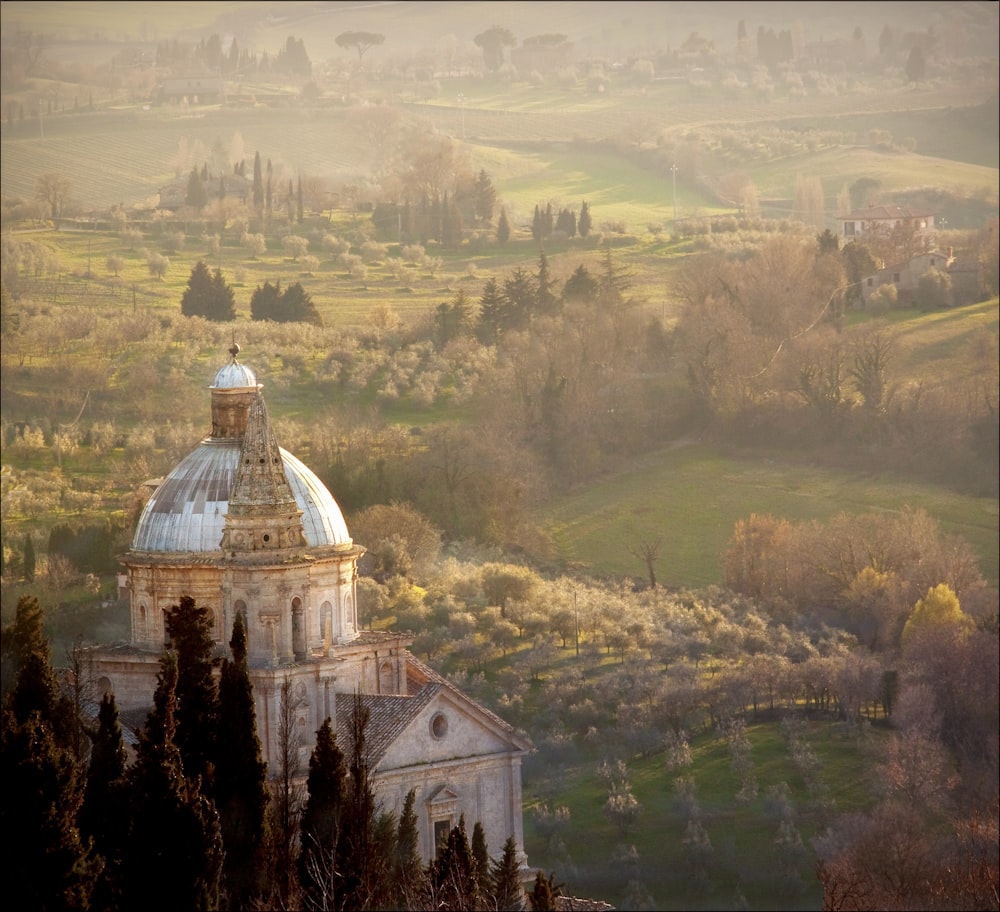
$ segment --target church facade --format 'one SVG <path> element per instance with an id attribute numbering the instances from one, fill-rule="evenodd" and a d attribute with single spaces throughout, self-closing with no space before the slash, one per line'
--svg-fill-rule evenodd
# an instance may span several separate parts
<path id="1" fill-rule="evenodd" d="M 255 373 L 238 360 L 238 345 L 210 385 L 212 430 L 154 489 L 140 516 L 129 551 L 122 556 L 130 613 L 130 641 L 94 651 L 94 669 L 100 688 L 113 692 L 123 714 L 150 708 L 162 652 L 168 644 L 165 613 L 186 595 L 210 609 L 218 652 L 224 655 L 236 613 L 245 616 L 259 737 L 270 771 L 275 774 L 291 722 L 303 775 L 320 725 L 330 716 L 342 748 L 347 750 L 349 717 L 357 694 L 369 711 L 367 738 L 374 791 L 384 810 L 399 814 L 408 791 L 415 789 L 421 856 L 430 861 L 438 841 L 464 816 L 469 827 L 480 821 L 493 854 L 513 835 L 524 863 L 521 794 L 521 761 L 532 745 L 507 723 L 460 691 L 409 652 L 409 635 L 359 630 L 357 604 L 358 561 L 365 549 L 352 541 L 339 506 L 316 474 L 278 444 Z"/>

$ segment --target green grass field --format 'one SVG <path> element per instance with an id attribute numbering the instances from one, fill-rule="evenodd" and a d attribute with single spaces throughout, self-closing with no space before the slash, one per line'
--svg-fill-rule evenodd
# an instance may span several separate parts
<path id="1" fill-rule="evenodd" d="M 814 856 L 809 843 L 834 813 L 866 807 L 871 798 L 871 752 L 884 733 L 873 726 L 862 741 L 833 722 L 808 722 L 804 739 L 819 761 L 819 778 L 828 806 L 818 806 L 794 762 L 777 721 L 747 724 L 758 796 L 743 806 L 735 800 L 739 786 L 725 742 L 710 732 L 692 740 L 692 768 L 667 771 L 662 752 L 628 761 L 629 780 L 641 810 L 636 824 L 623 834 L 601 812 L 608 791 L 596 774 L 601 755 L 584 749 L 578 762 L 554 772 L 535 771 L 529 758 L 525 771 L 525 848 L 532 863 L 554 873 L 574 895 L 599 896 L 619 908 L 631 908 L 626 898 L 627 881 L 636 875 L 658 910 L 739 908 L 735 898 L 741 893 L 750 908 L 787 909 L 819 909 L 822 897 L 814 872 Z M 693 775 L 701 822 L 711 843 L 702 880 L 683 843 L 688 817 L 676 804 L 675 777 Z M 788 788 L 790 819 L 802 841 L 803 850 L 781 850 L 774 844 L 780 822 L 768 792 L 784 783 Z M 554 843 L 535 823 L 534 807 L 543 802 L 570 808 L 570 821 Z M 611 859 L 624 846 L 634 846 L 638 856 L 635 868 Z M 574 833 L 588 833 L 585 840 L 574 838 Z"/>
<path id="2" fill-rule="evenodd" d="M 663 537 L 657 569 L 658 580 L 667 586 L 696 587 L 721 582 L 721 559 L 737 521 L 754 513 L 775 515 L 795 521 L 826 519 L 838 513 L 895 512 L 908 506 L 925 510 L 939 522 L 943 532 L 961 535 L 977 552 L 984 577 L 996 586 L 1000 571 L 1000 518 L 996 499 L 963 496 L 943 488 L 893 479 L 890 475 L 870 476 L 782 461 L 727 457 L 708 447 L 695 444 L 673 448 L 646 459 L 631 471 L 545 505 L 537 515 L 556 543 L 561 559 L 589 567 L 597 574 L 645 576 L 645 567 L 629 550 L 641 542 Z"/>

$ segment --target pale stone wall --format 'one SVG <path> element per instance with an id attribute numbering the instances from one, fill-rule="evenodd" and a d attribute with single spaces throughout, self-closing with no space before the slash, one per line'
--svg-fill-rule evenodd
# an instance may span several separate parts
<path id="1" fill-rule="evenodd" d="M 457 824 L 463 813 L 470 841 L 476 821 L 481 823 L 491 857 L 499 857 L 507 837 L 513 836 L 518 847 L 520 859 L 524 863 L 521 797 L 521 758 L 505 753 L 492 756 L 460 759 L 451 761 L 389 769 L 380 764 L 374 777 L 375 794 L 383 809 L 399 816 L 409 789 L 415 789 L 414 810 L 418 821 L 419 849 L 425 864 L 435 855 L 434 824 L 439 822 L 449 829 Z"/>

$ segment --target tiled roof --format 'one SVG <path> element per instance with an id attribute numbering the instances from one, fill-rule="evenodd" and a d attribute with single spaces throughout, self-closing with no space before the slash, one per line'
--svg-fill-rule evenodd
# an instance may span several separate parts
<path id="1" fill-rule="evenodd" d="M 872 206 L 855 209 L 846 215 L 837 216 L 842 220 L 866 220 L 928 218 L 934 214 L 927 210 L 912 209 L 907 207 L 879 205 L 881 206 Z"/>
<path id="2" fill-rule="evenodd" d="M 470 705 L 480 714 L 488 719 L 522 750 L 529 750 L 533 747 L 528 739 L 515 731 L 511 725 L 469 697 L 424 663 L 408 653 L 407 657 L 407 693 L 403 695 L 387 695 L 361 694 L 362 705 L 370 711 L 367 731 L 368 755 L 370 767 L 375 768 L 393 743 L 437 694 L 445 690 L 466 705 Z M 345 754 L 350 749 L 350 719 L 354 704 L 355 694 L 337 693 L 336 698 L 336 732 L 338 743 Z"/>
<path id="3" fill-rule="evenodd" d="M 559 912 L 608 912 L 615 909 L 615 907 L 603 901 L 583 898 L 562 896 L 555 896 L 555 909 Z"/>
<path id="4" fill-rule="evenodd" d="M 372 770 L 376 767 L 392 744 L 440 689 L 439 685 L 429 683 L 415 695 L 383 695 L 361 694 L 362 706 L 368 710 L 369 716 L 366 737 L 368 748 L 368 761 Z M 338 744 L 346 754 L 350 749 L 351 742 L 350 721 L 354 706 L 355 694 L 337 693 L 336 698 L 336 734 Z"/>

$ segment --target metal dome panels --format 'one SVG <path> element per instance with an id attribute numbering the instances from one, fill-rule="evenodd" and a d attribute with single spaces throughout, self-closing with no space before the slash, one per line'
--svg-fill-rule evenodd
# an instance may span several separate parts
<path id="1" fill-rule="evenodd" d="M 141 514 L 132 543 L 132 550 L 144 552 L 220 552 L 223 526 L 240 452 L 240 441 L 207 438 L 181 461 L 156 489 Z M 293 455 L 281 449 L 282 462 L 298 508 L 303 511 L 302 522 L 307 544 L 314 547 L 332 545 L 350 546 L 352 542 L 339 507 L 328 490 L 314 473 Z"/>
<path id="2" fill-rule="evenodd" d="M 215 389 L 233 389 L 256 388 L 258 384 L 255 374 L 249 367 L 236 361 L 234 356 L 233 361 L 221 368 L 218 372 L 210 388 Z"/>

